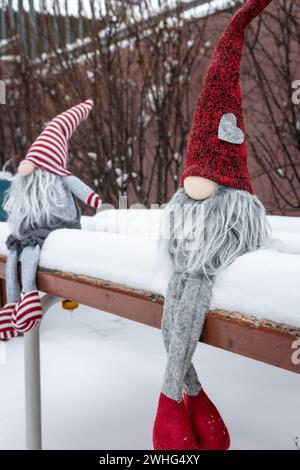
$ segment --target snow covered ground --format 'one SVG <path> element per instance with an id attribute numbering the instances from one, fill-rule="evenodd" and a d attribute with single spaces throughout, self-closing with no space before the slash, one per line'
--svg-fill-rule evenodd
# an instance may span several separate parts
<path id="1" fill-rule="evenodd" d="M 42 329 L 42 372 L 43 436 L 45 449 L 150 449 L 152 426 L 165 363 L 165 356 L 160 331 L 82 306 L 72 314 L 55 305 L 43 320 Z M 233 449 L 296 449 L 294 439 L 300 435 L 300 411 L 299 402 L 300 376 L 233 354 L 200 344 L 195 356 L 195 363 L 207 391 L 219 407 L 230 429 Z M 23 449 L 25 445 L 24 427 L 23 338 L 17 338 L 6 345 L 6 365 L 0 365 L 0 449 Z"/>

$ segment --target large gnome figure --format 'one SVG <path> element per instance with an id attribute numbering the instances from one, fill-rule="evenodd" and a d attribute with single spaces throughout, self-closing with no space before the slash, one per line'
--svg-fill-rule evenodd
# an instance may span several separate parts
<path id="1" fill-rule="evenodd" d="M 164 210 L 162 241 L 173 261 L 174 272 L 168 286 L 165 302 L 162 330 L 165 346 L 168 354 L 166 371 L 153 431 L 153 442 L 155 450 L 227 450 L 230 444 L 229 433 L 218 411 L 203 390 L 191 361 L 201 334 L 206 314 L 210 306 L 213 283 L 217 274 L 228 266 L 239 256 L 267 245 L 270 238 L 270 231 L 263 206 L 253 192 L 247 168 L 247 152 L 244 131 L 240 81 L 240 64 L 246 27 L 272 0 L 250 0 L 234 15 L 216 48 L 199 97 L 189 138 L 181 186 Z"/>
<path id="2" fill-rule="evenodd" d="M 54 118 L 46 127 L 30 148 L 25 159 L 21 162 L 6 199 L 5 208 L 9 216 L 8 221 L 11 231 L 6 243 L 9 251 L 7 262 L 6 282 L 7 292 L 7 303 L 0 311 L 0 339 L 7 340 L 32 329 L 38 324 L 42 316 L 42 307 L 36 284 L 36 274 L 41 248 L 47 236 L 54 230 L 62 228 L 80 229 L 80 210 L 74 198 L 76 196 L 88 205 L 94 208 L 100 207 L 101 203 L 100 197 L 78 178 L 74 176 L 67 170 L 68 150 L 68 141 L 80 123 L 86 120 L 93 106 L 93 102 L 89 99 Z M 22 288 L 19 280 L 18 265 L 19 259 L 21 262 Z"/>

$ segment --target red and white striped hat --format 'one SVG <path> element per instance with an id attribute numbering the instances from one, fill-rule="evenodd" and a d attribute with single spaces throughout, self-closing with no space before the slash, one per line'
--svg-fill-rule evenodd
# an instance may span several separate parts
<path id="1" fill-rule="evenodd" d="M 57 175 L 66 176 L 72 174 L 66 169 L 68 158 L 68 141 L 79 125 L 82 121 L 86 120 L 93 106 L 93 101 L 89 99 L 84 102 L 79 104 L 60 114 L 52 120 L 34 142 L 28 151 L 25 158 L 20 165 L 30 162 L 34 165 Z"/>

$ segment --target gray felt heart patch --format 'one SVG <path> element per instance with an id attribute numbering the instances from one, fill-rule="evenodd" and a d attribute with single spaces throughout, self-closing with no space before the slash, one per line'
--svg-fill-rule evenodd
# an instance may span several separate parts
<path id="1" fill-rule="evenodd" d="M 237 119 L 235 115 L 230 113 L 223 115 L 220 121 L 218 132 L 218 139 L 234 144 L 239 144 L 239 145 L 243 143 L 245 138 L 242 130 L 237 127 Z"/>

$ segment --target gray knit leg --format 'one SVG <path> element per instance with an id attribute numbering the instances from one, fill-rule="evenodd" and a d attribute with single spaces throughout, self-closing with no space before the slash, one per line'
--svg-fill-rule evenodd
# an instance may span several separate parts
<path id="1" fill-rule="evenodd" d="M 184 391 L 189 395 L 193 396 L 197 396 L 199 393 L 202 387 L 201 383 L 199 380 L 198 375 L 195 368 L 192 362 L 186 374 L 184 381 Z M 198 342 L 200 338 L 201 337 L 199 337 Z"/>
<path id="2" fill-rule="evenodd" d="M 186 279 L 182 273 L 174 273 L 169 283 L 165 299 L 163 319 L 162 322 L 162 333 L 166 349 L 168 353 L 174 324 L 174 317 L 176 316 L 175 312 L 180 306 L 180 298 L 185 286 Z M 190 395 L 198 395 L 201 389 L 201 384 L 194 366 L 191 364 L 184 379 L 184 390 Z"/>
<path id="3" fill-rule="evenodd" d="M 196 279 L 188 278 L 185 283 L 184 290 L 177 308 L 176 308 L 172 334 L 169 343 L 169 348 L 167 366 L 162 391 L 167 396 L 177 401 L 181 401 L 185 377 L 191 365 L 192 358 L 198 343 L 202 331 L 206 313 L 209 307 L 211 295 L 211 286 L 209 282 L 204 279 Z"/>
<path id="4" fill-rule="evenodd" d="M 33 246 L 35 247 L 29 246 L 25 247 L 22 252 L 21 256 L 22 266 L 22 291 L 26 293 L 37 290 L 36 279 L 36 274 L 39 261 L 40 253 L 40 245 Z"/>
<path id="5" fill-rule="evenodd" d="M 18 254 L 16 250 L 9 250 L 6 266 L 6 287 L 7 303 L 16 303 L 19 299 L 21 290 L 19 277 L 18 272 Z"/>
<path id="6" fill-rule="evenodd" d="M 193 289 L 198 285 L 198 289 L 200 292 L 201 297 L 198 304 L 199 308 L 198 315 L 198 322 L 196 318 L 196 325 L 192 341 L 188 346 L 187 357 L 193 357 L 196 348 L 201 336 L 203 329 L 206 314 L 209 309 L 211 301 L 212 290 L 212 286 L 211 282 L 204 278 L 200 280 L 193 280 L 196 284 Z M 193 396 L 198 395 L 201 389 L 201 385 L 198 379 L 197 373 L 192 363 L 191 365 L 185 364 L 188 369 L 184 381 L 184 388 L 186 393 Z M 193 343 L 196 342 L 196 345 Z"/>
<path id="7" fill-rule="evenodd" d="M 174 312 L 180 297 L 179 295 L 183 290 L 185 280 L 181 273 L 177 273 L 175 272 L 172 276 L 169 282 L 165 299 L 163 316 L 162 321 L 162 334 L 166 350 L 168 351 L 172 332 L 174 323 Z"/>

